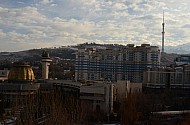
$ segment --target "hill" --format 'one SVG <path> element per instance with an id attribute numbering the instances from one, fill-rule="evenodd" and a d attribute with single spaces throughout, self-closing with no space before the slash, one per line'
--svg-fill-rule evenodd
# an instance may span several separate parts
<path id="1" fill-rule="evenodd" d="M 41 61 L 41 54 L 43 50 L 47 50 L 49 53 L 51 57 L 51 58 L 56 59 L 73 60 L 75 60 L 75 54 L 74 54 L 77 50 L 79 48 L 88 48 L 95 47 L 93 48 L 103 49 L 111 47 L 112 48 L 122 47 L 124 45 L 114 44 L 99 44 L 93 43 L 87 44 L 89 43 L 83 43 L 85 44 L 81 44 L 74 46 L 63 47 L 55 48 L 51 48 L 33 49 L 24 51 L 16 52 L 1 52 L 0 55 L 0 61 L 1 65 L 4 63 L 12 63 L 18 61 L 23 61 L 32 62 L 37 61 L 37 62 Z M 170 53 L 162 53 L 161 60 L 161 65 L 168 65 L 173 64 L 175 58 L 181 55 L 182 54 Z"/>

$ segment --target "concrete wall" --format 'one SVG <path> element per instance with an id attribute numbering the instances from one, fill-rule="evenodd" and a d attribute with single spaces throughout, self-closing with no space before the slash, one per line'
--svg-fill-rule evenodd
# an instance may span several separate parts
<path id="1" fill-rule="evenodd" d="M 104 83 L 104 81 L 100 82 L 102 83 L 94 83 L 83 85 L 80 87 L 80 98 L 83 102 L 87 101 L 89 104 L 89 102 L 93 103 L 91 105 L 93 106 L 93 110 L 96 110 L 96 107 L 99 106 L 100 106 L 100 109 L 107 113 L 108 113 L 112 112 L 113 108 L 113 84 L 109 83 Z"/>

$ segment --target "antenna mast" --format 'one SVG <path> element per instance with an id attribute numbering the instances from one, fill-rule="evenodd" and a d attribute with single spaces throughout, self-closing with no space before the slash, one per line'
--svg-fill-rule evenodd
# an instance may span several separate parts
<path id="1" fill-rule="evenodd" d="M 164 28 L 165 28 L 164 25 L 165 27 L 164 18 L 164 10 L 163 13 L 163 18 L 162 29 L 163 27 L 162 32 L 162 52 L 164 52 L 164 37 L 165 33 Z"/>

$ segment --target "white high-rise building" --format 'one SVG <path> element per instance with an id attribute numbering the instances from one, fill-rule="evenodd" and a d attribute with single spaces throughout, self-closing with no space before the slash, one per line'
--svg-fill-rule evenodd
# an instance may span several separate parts
<path id="1" fill-rule="evenodd" d="M 156 46 L 151 46 L 148 44 L 143 44 L 140 46 L 136 46 L 135 48 L 134 44 L 128 44 L 127 46 L 115 48 L 103 49 L 87 48 L 79 49 L 76 55 L 76 66 L 75 79 L 78 80 L 108 80 L 112 81 L 123 80 L 129 80 L 132 82 L 142 82 L 143 78 L 143 72 L 145 68 L 150 67 L 159 67 L 160 63 L 160 51 L 158 47 Z"/>

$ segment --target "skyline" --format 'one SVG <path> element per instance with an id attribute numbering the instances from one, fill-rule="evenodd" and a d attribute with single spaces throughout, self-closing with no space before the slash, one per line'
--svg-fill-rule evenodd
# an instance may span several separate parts
<path id="1" fill-rule="evenodd" d="M 162 23 L 163 11 L 164 9 L 165 21 L 165 46 L 175 46 L 189 43 L 190 37 L 190 30 L 189 32 L 190 24 L 189 22 L 190 18 L 190 10 L 188 0 L 181 0 L 179 4 L 177 0 L 166 1 L 162 0 L 152 1 L 154 0 L 90 0 L 92 1 L 84 0 L 27 0 L 0 0 L 0 40 L 1 44 L 0 48 L 0 52 L 5 51 L 19 51 L 29 49 L 59 46 L 75 45 L 86 42 L 94 42 L 104 44 L 113 44 L 113 43 L 125 45 L 131 43 L 138 45 L 145 43 L 160 46 L 162 39 Z"/>

